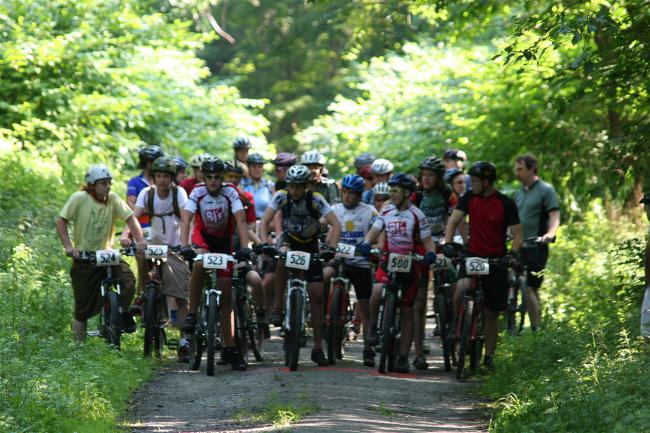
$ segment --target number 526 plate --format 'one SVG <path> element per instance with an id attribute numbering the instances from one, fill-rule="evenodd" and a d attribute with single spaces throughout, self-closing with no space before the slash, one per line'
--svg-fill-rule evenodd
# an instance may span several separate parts
<path id="1" fill-rule="evenodd" d="M 285 263 L 286 267 L 303 270 L 308 270 L 310 263 L 310 254 L 305 252 L 299 251 L 288 251 L 286 257 Z"/>

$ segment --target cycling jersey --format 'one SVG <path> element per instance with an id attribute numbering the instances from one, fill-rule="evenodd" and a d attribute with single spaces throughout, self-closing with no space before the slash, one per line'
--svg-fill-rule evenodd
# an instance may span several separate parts
<path id="1" fill-rule="evenodd" d="M 263 178 L 256 184 L 253 179 L 247 178 L 243 178 L 241 184 L 241 189 L 252 195 L 256 205 L 255 206 L 256 218 L 261 218 L 273 195 L 273 185 L 271 181 Z"/>
<path id="2" fill-rule="evenodd" d="M 191 193 L 195 186 L 199 184 L 199 181 L 194 177 L 188 177 L 181 182 L 179 186 L 184 189 L 187 193 L 188 195 L 191 194 Z"/>
<path id="3" fill-rule="evenodd" d="M 411 204 L 407 209 L 403 210 L 398 209 L 393 203 L 387 203 L 381 210 L 379 216 L 373 224 L 373 228 L 386 231 L 386 238 L 384 248 L 385 251 L 401 254 L 409 254 L 415 251 L 417 244 L 424 238 L 432 236 L 429 224 L 425 216 L 420 209 Z"/>
<path id="4" fill-rule="evenodd" d="M 451 208 L 457 204 L 457 199 L 451 188 L 447 188 L 444 193 L 436 190 L 432 192 L 424 191 L 418 191 L 415 195 L 414 205 L 420 209 L 424 213 L 431 228 L 432 235 L 438 238 L 444 236 L 444 231 L 450 212 Z"/>
<path id="5" fill-rule="evenodd" d="M 282 211 L 282 221 L 283 233 L 296 241 L 303 243 L 317 241 L 321 231 L 321 226 L 318 218 L 323 217 L 332 212 L 332 209 L 322 195 L 316 192 L 306 191 L 302 199 L 296 202 L 291 199 L 289 193 L 285 190 L 280 190 L 274 194 L 269 207 L 275 211 Z M 306 203 L 308 199 L 312 202 L 310 204 Z"/>
<path id="6" fill-rule="evenodd" d="M 144 173 L 141 174 L 130 179 L 127 183 L 127 198 L 133 196 L 137 198 L 141 191 L 146 188 L 150 186 L 144 177 Z M 150 227 L 150 220 L 149 215 L 143 214 L 138 220 L 142 228 Z"/>
<path id="7" fill-rule="evenodd" d="M 507 227 L 520 223 L 517 207 L 514 201 L 500 192 L 496 191 L 487 197 L 468 191 L 461 198 L 456 208 L 469 216 L 469 229 L 471 234 L 469 242 L 469 253 L 484 257 L 498 257 L 506 254 L 506 245 Z"/>
<path id="8" fill-rule="evenodd" d="M 332 208 L 342 227 L 341 238 L 342 243 L 353 245 L 358 245 L 364 241 L 365 236 L 371 227 L 378 214 L 374 207 L 361 202 L 355 208 L 348 208 L 340 203 L 333 206 Z M 368 259 L 363 257 L 355 257 L 351 259 L 345 259 L 346 264 L 359 267 L 369 268 L 370 266 Z"/>
<path id="9" fill-rule="evenodd" d="M 232 237 L 234 230 L 234 221 L 233 214 L 244 209 L 236 188 L 230 184 L 223 184 L 218 193 L 214 196 L 208 193 L 208 190 L 205 184 L 199 184 L 194 188 L 185 205 L 184 209 L 196 215 L 194 233 L 201 232 L 213 237 Z"/>

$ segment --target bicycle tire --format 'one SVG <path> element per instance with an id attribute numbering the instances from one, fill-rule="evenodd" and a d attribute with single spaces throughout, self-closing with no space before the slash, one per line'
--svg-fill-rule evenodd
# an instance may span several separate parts
<path id="1" fill-rule="evenodd" d="M 119 309 L 119 297 L 118 293 L 107 288 L 103 313 L 103 325 L 102 323 L 104 337 L 108 344 L 113 346 L 119 350 L 120 349 L 122 328 L 121 323 L 121 317 Z"/>
<path id="2" fill-rule="evenodd" d="M 208 376 L 214 376 L 215 360 L 215 354 L 217 346 L 216 338 L 217 339 L 219 323 L 219 307 L 216 293 L 210 293 L 208 300 L 208 324 L 206 332 L 207 344 L 207 360 L 206 371 Z"/>
<path id="3" fill-rule="evenodd" d="M 517 297 L 518 290 L 514 288 L 514 293 L 513 297 L 509 299 L 504 316 L 506 326 L 507 333 L 513 336 L 517 334 L 516 325 L 517 312 L 518 308 Z"/>
<path id="4" fill-rule="evenodd" d="M 160 345 L 160 340 L 157 335 L 159 328 L 159 318 L 157 314 L 157 301 L 158 291 L 156 287 L 151 285 L 145 290 L 145 295 L 143 308 L 144 340 L 144 346 L 143 350 L 145 358 L 150 356 L 155 349 L 157 357 L 160 349 L 157 345 Z"/>
<path id="5" fill-rule="evenodd" d="M 484 318 L 482 312 L 479 310 L 476 315 L 476 326 L 477 326 L 475 338 L 471 341 L 471 345 L 470 368 L 473 374 L 476 372 L 480 363 L 481 356 L 483 351 L 484 343 L 484 336 L 483 332 L 484 322 L 483 324 Z"/>
<path id="6" fill-rule="evenodd" d="M 290 329 L 288 333 L 288 345 L 287 349 L 289 353 L 289 370 L 294 371 L 297 369 L 302 336 L 303 320 L 303 311 L 304 301 L 302 291 L 297 289 L 292 291 L 290 297 L 290 315 L 289 319 L 290 323 Z"/>
<path id="7" fill-rule="evenodd" d="M 327 346 L 327 357 L 330 365 L 335 365 L 337 357 L 341 350 L 341 324 L 340 322 L 343 287 L 337 285 L 332 288 L 331 301 L 328 309 L 329 317 L 329 324 L 327 330 L 327 336 L 326 340 Z"/>
<path id="8" fill-rule="evenodd" d="M 235 317 L 235 343 L 245 362 L 247 362 L 249 346 L 248 333 L 248 321 L 246 307 L 246 301 L 245 296 L 236 296 Z M 240 288 L 236 289 L 240 291 Z"/>
<path id="9" fill-rule="evenodd" d="M 392 331 L 394 324 L 396 301 L 395 294 L 391 292 L 387 292 L 385 296 L 382 322 L 380 326 L 382 347 L 378 367 L 378 372 L 384 374 L 388 371 L 392 371 L 390 360 L 394 360 L 394 348 L 395 336 Z"/>
<path id="10" fill-rule="evenodd" d="M 465 364 L 465 359 L 469 349 L 469 341 L 470 337 L 473 311 L 473 301 L 468 301 L 464 306 L 464 311 L 462 317 L 460 341 L 458 355 L 458 359 L 456 373 L 456 378 L 460 380 L 462 377 Z"/>
<path id="11" fill-rule="evenodd" d="M 435 311 L 439 325 L 439 329 L 443 352 L 444 368 L 447 372 L 451 371 L 452 365 L 451 345 L 448 338 L 449 330 L 449 324 L 447 320 L 447 302 L 444 293 L 440 292 L 435 296 L 434 303 L 435 301 Z"/>

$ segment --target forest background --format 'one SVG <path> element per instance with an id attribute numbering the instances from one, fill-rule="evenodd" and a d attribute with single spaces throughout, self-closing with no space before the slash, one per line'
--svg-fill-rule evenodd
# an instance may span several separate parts
<path id="1" fill-rule="evenodd" d="M 649 171 L 650 1 L 592 1 L 256 0 L 1 0 L 0 7 L 0 400 L 1 431 L 114 431 L 131 390 L 151 375 L 155 365 L 140 358 L 137 338 L 119 354 L 96 342 L 78 346 L 70 336 L 71 294 L 67 274 L 69 264 L 54 234 L 53 221 L 68 195 L 80 187 L 87 165 L 105 161 L 117 176 L 114 189 L 123 196 L 126 180 L 137 172 L 137 149 L 145 143 L 161 145 L 168 153 L 185 157 L 204 151 L 231 158 L 230 142 L 238 135 L 250 136 L 255 150 L 269 157 L 278 151 L 321 150 L 326 156 L 332 177 L 345 175 L 355 156 L 365 151 L 393 160 L 399 170 L 413 172 L 421 159 L 454 146 L 466 151 L 471 162 L 488 158 L 498 165 L 501 189 L 514 192 L 513 157 L 531 151 L 541 160 L 540 175 L 559 190 L 564 224 L 547 275 L 545 330 L 538 334 L 503 340 L 498 371 L 481 388 L 494 401 L 492 431 L 639 431 L 650 426 L 642 404 L 648 398 L 650 357 L 637 328 L 642 287 L 640 263 L 645 227 L 637 203 Z"/>

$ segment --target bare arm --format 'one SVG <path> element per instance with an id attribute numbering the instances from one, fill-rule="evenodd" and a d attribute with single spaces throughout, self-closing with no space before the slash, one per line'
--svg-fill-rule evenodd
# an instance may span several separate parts
<path id="1" fill-rule="evenodd" d="M 145 242 L 140 224 L 134 214 L 133 214 L 126 219 L 126 223 L 128 227 L 136 242 L 140 244 L 144 244 Z"/>
<path id="2" fill-rule="evenodd" d="M 382 229 L 378 229 L 374 227 L 372 227 L 368 232 L 365 237 L 365 241 L 371 245 L 373 245 L 376 241 L 380 233 L 384 232 L 383 231 Z"/>
<path id="3" fill-rule="evenodd" d="M 181 209 L 181 222 L 180 226 L 181 234 L 180 243 L 181 241 L 181 246 L 186 247 L 184 246 L 189 246 L 189 242 L 190 228 L 194 214 L 184 209 Z"/>
<path id="4" fill-rule="evenodd" d="M 546 242 L 555 237 L 560 224 L 560 210 L 554 210 L 549 213 L 549 227 L 546 233 L 542 237 L 542 242 Z"/>
<path id="5" fill-rule="evenodd" d="M 445 243 L 452 243 L 455 232 L 457 227 L 463 219 L 465 215 L 465 213 L 457 209 L 454 209 L 448 221 L 445 231 Z"/>
<path id="6" fill-rule="evenodd" d="M 260 221 L 259 228 L 259 238 L 261 243 L 268 243 L 268 226 L 273 219 L 276 212 L 269 206 L 267 206 L 262 217 Z M 280 233 L 276 232 L 276 236 Z"/>
<path id="7" fill-rule="evenodd" d="M 327 242 L 331 247 L 336 248 L 340 239 L 342 229 L 339 221 L 337 217 L 334 212 L 330 212 L 324 217 L 331 228 L 328 237 Z"/>
<path id="8" fill-rule="evenodd" d="M 242 209 L 234 213 L 234 217 L 240 240 L 240 248 L 248 248 L 250 240 L 248 232 L 248 227 L 246 221 L 245 211 Z"/>
<path id="9" fill-rule="evenodd" d="M 523 242 L 523 234 L 521 228 L 521 224 L 515 224 L 517 225 L 508 226 L 511 231 L 513 235 L 512 246 L 512 251 L 517 252 L 520 250 Z"/>
<path id="10" fill-rule="evenodd" d="M 68 221 L 60 216 L 56 221 L 56 229 L 59 237 L 63 245 L 67 255 L 73 257 L 79 257 L 79 251 L 73 246 L 69 237 L 68 226 Z"/>
<path id="11" fill-rule="evenodd" d="M 433 237 L 428 236 L 428 237 L 422 239 L 422 242 L 424 246 L 428 252 L 436 252 L 436 247 L 435 243 L 432 238 Z"/>

